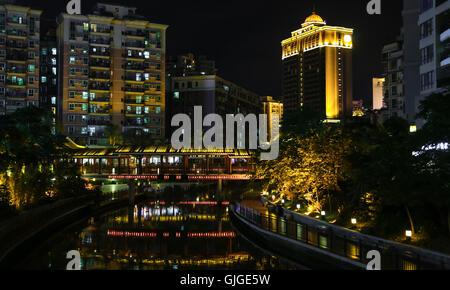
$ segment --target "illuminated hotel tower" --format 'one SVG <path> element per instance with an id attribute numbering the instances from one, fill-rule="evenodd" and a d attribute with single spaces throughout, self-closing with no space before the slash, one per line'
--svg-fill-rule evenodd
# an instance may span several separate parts
<path id="1" fill-rule="evenodd" d="M 301 28 L 293 32 L 291 37 L 282 42 L 283 82 L 283 100 L 285 111 L 292 111 L 304 106 L 326 114 L 328 119 L 340 119 L 352 115 L 352 101 L 353 97 L 352 78 L 352 63 L 353 29 L 331 26 L 327 26 L 324 20 L 314 13 L 306 19 Z"/>

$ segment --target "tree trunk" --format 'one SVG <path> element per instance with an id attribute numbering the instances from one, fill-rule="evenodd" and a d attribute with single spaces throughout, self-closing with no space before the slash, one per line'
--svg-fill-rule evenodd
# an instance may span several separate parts
<path id="1" fill-rule="evenodd" d="M 411 214 L 410 213 L 409 209 L 407 205 L 405 205 L 405 207 L 409 220 L 411 228 L 412 235 L 414 236 L 415 232 L 414 227 L 414 225 Z"/>

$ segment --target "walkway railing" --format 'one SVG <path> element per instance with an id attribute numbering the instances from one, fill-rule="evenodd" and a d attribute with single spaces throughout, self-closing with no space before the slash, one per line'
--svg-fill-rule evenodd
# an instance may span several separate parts
<path id="1" fill-rule="evenodd" d="M 292 212 L 285 210 L 283 216 L 278 216 L 274 214 L 263 214 L 253 209 L 244 206 L 240 204 L 236 204 L 236 213 L 252 224 L 266 231 L 303 243 L 316 247 L 320 249 L 363 264 L 367 264 L 371 261 L 372 257 L 367 258 L 367 253 L 373 250 L 377 250 L 381 255 L 381 270 L 423 270 L 434 269 L 441 270 L 450 270 L 450 256 L 419 248 L 412 247 L 345 229 Z"/>

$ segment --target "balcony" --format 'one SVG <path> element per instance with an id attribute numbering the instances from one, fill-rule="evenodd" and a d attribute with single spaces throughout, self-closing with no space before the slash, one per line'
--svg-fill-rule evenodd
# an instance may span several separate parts
<path id="1" fill-rule="evenodd" d="M 91 114 L 109 114 L 110 112 L 110 108 L 108 107 L 103 108 L 95 107 L 93 108 L 91 108 L 89 112 Z"/>
<path id="2" fill-rule="evenodd" d="M 8 23 L 13 24 L 26 25 L 27 23 L 27 21 L 22 18 L 14 18 L 8 17 L 7 20 Z"/>
<path id="3" fill-rule="evenodd" d="M 111 38 L 107 39 L 94 38 L 89 40 L 90 44 L 106 45 L 110 45 L 111 43 Z"/>
<path id="4" fill-rule="evenodd" d="M 143 52 L 139 51 L 132 51 L 132 53 L 131 54 L 127 53 L 123 53 L 122 56 L 125 58 L 142 59 L 143 61 L 145 58 Z M 140 56 L 139 54 L 140 52 Z"/>
<path id="5" fill-rule="evenodd" d="M 148 34 L 144 31 L 138 30 L 136 31 L 125 31 L 124 34 L 126 36 L 143 37 L 146 37 L 147 35 Z"/>
<path id="6" fill-rule="evenodd" d="M 145 67 L 143 63 L 127 63 L 122 67 L 126 70 L 137 70 L 144 71 Z"/>
<path id="7" fill-rule="evenodd" d="M 27 72 L 27 70 L 23 67 L 19 67 L 11 65 L 7 67 L 6 72 L 16 74 L 26 74 Z"/>
<path id="8" fill-rule="evenodd" d="M 141 100 L 137 99 L 139 100 L 133 99 L 126 99 L 125 102 L 127 104 L 136 104 L 140 105 L 141 104 L 143 105 L 144 103 L 142 99 Z"/>
<path id="9" fill-rule="evenodd" d="M 87 123 L 89 124 L 87 125 L 100 126 L 105 126 L 109 124 L 110 122 L 110 120 L 101 120 L 93 119 L 89 119 Z"/>
<path id="10" fill-rule="evenodd" d="M 91 30 L 91 33 L 108 34 L 110 34 L 112 32 L 111 28 L 107 27 L 109 28 L 96 27 L 98 28 Z"/>
<path id="11" fill-rule="evenodd" d="M 108 96 L 103 96 L 105 97 L 100 97 L 90 98 L 90 102 L 108 103 L 109 103 L 111 98 Z"/>
<path id="12" fill-rule="evenodd" d="M 6 45 L 8 48 L 21 49 L 26 49 L 28 48 L 28 44 L 23 42 L 12 41 L 8 41 L 7 40 Z"/>
<path id="13" fill-rule="evenodd" d="M 8 30 L 7 33 L 8 36 L 14 36 L 23 37 L 27 37 L 28 35 L 26 31 L 17 30 L 13 29 L 14 30 Z"/>
<path id="14" fill-rule="evenodd" d="M 90 53 L 91 56 L 99 56 L 110 57 L 110 51 L 111 50 L 107 49 L 104 51 L 99 50 L 101 49 L 97 49 L 94 51 L 95 50 L 91 48 Z"/>
<path id="15" fill-rule="evenodd" d="M 95 67 L 99 67 L 110 68 L 111 64 L 109 60 L 102 60 L 98 59 L 100 60 L 91 60 L 89 63 L 89 65 Z"/>
<path id="16" fill-rule="evenodd" d="M 95 72 L 91 72 L 90 74 L 90 78 L 95 79 L 110 80 L 111 76 L 112 75 L 108 72 L 109 73 Z"/>
<path id="17" fill-rule="evenodd" d="M 111 83 L 109 82 L 94 82 L 89 84 L 89 89 L 92 90 L 105 91 L 109 91 L 111 86 Z"/>
<path id="18" fill-rule="evenodd" d="M 134 48 L 144 48 L 146 47 L 144 42 L 125 42 L 125 47 Z"/>
<path id="19" fill-rule="evenodd" d="M 144 86 L 133 86 L 135 87 L 130 86 L 126 86 L 122 89 L 124 90 L 122 91 L 129 92 L 144 93 L 145 91 L 145 90 Z"/>
<path id="20" fill-rule="evenodd" d="M 142 126 L 144 125 L 142 121 L 137 121 L 137 119 L 126 119 L 124 123 L 124 126 Z M 128 112 L 126 113 L 128 114 L 132 114 L 134 113 Z"/>
<path id="21" fill-rule="evenodd" d="M 24 52 L 18 51 L 14 51 L 8 50 L 7 52 L 6 59 L 10 61 L 27 61 L 28 59 L 28 54 Z"/>

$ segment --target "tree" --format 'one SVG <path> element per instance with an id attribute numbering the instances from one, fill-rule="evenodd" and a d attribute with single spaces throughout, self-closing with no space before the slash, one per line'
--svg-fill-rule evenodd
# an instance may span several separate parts
<path id="1" fill-rule="evenodd" d="M 116 146 L 116 144 L 120 143 L 122 134 L 121 133 L 120 127 L 112 123 L 108 123 L 106 127 L 105 132 L 106 136 L 109 138 L 109 142 L 111 146 Z"/>

